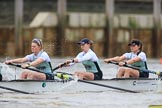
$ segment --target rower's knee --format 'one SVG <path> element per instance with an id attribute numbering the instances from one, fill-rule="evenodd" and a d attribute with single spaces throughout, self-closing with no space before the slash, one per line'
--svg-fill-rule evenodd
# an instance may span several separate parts
<path id="1" fill-rule="evenodd" d="M 27 77 L 28 73 L 26 72 L 22 72 L 21 77 L 21 79 L 27 79 Z"/>

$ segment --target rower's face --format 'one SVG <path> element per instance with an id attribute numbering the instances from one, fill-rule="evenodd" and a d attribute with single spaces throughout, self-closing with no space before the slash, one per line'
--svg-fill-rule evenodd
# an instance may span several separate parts
<path id="1" fill-rule="evenodd" d="M 132 52 L 137 52 L 140 48 L 140 46 L 136 45 L 130 45 L 130 48 Z"/>
<path id="2" fill-rule="evenodd" d="M 90 44 L 82 44 L 80 45 L 82 50 L 84 51 L 88 51 L 90 47 Z"/>
<path id="3" fill-rule="evenodd" d="M 32 43 L 31 46 L 31 51 L 36 54 L 41 50 L 41 46 L 39 46 L 35 43 Z"/>

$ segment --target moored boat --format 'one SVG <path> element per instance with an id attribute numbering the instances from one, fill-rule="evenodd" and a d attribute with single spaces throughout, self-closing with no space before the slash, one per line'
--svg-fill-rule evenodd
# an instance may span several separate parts
<path id="1" fill-rule="evenodd" d="M 47 81 L 41 80 L 19 80 L 5 81 L 1 81 L 0 84 L 0 93 L 7 92 L 16 91 L 17 93 L 17 90 L 21 92 L 21 91 L 29 93 L 33 93 L 50 92 L 64 91 L 73 92 L 86 92 L 91 91 L 96 92 L 100 91 L 117 90 L 129 92 L 133 91 L 136 92 L 156 92 L 158 87 L 158 83 L 157 83 L 159 79 L 157 78 L 115 78 L 111 79 L 107 79 L 91 81 L 81 80 L 69 80 L 71 81 L 65 80 L 45 80 Z"/>

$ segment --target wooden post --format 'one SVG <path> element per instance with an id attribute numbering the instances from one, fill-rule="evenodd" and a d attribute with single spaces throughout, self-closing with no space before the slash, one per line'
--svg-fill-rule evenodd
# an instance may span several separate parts
<path id="1" fill-rule="evenodd" d="M 15 30 L 14 28 L 15 34 L 15 45 L 16 53 L 15 51 L 16 55 L 17 56 L 21 56 L 23 53 L 23 47 L 22 32 L 22 26 L 23 26 L 22 22 L 23 18 L 22 20 L 23 16 L 23 0 L 15 0 Z"/>
<path id="2" fill-rule="evenodd" d="M 160 53 L 162 53 L 159 49 L 160 49 L 160 33 L 161 23 L 160 25 L 161 21 L 160 19 L 161 13 L 161 0 L 153 0 L 153 15 L 154 27 L 152 35 L 152 53 L 153 57 L 160 57 Z"/>
<path id="3" fill-rule="evenodd" d="M 67 8 L 66 4 L 66 0 L 58 0 L 57 3 L 58 1 L 57 8 L 58 22 L 58 27 L 56 41 L 56 48 L 55 52 L 56 56 L 62 56 L 63 54 L 63 47 L 65 40 L 65 28 L 66 24 L 65 26 L 66 12 L 66 6 Z"/>
<path id="4" fill-rule="evenodd" d="M 114 9 L 114 0 L 106 0 L 106 7 L 105 5 L 106 9 L 105 8 L 106 12 L 105 15 L 106 13 L 106 19 L 107 25 L 106 23 L 107 27 L 106 25 L 105 35 L 105 39 L 106 41 L 104 47 L 105 45 L 104 50 L 104 56 L 107 56 L 112 57 L 113 55 L 113 23 Z"/>

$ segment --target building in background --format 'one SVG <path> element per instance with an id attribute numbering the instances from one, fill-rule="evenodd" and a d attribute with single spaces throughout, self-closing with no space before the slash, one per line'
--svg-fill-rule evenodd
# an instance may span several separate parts
<path id="1" fill-rule="evenodd" d="M 30 53 L 30 47 L 29 49 L 30 42 L 35 36 L 42 39 L 44 43 L 44 49 L 52 56 L 59 56 L 63 57 L 68 56 L 75 56 L 79 51 L 79 46 L 74 45 L 82 38 L 87 37 L 94 41 L 93 49 L 99 57 L 105 57 L 119 55 L 128 50 L 129 47 L 125 47 L 131 39 L 136 38 L 140 39 L 143 43 L 143 48 L 146 53 L 148 57 L 158 58 L 162 56 L 162 39 L 160 38 L 162 34 L 161 29 L 161 0 L 107 0 L 1 0 L 0 3 L 0 37 L 0 56 L 21 56 Z"/>

